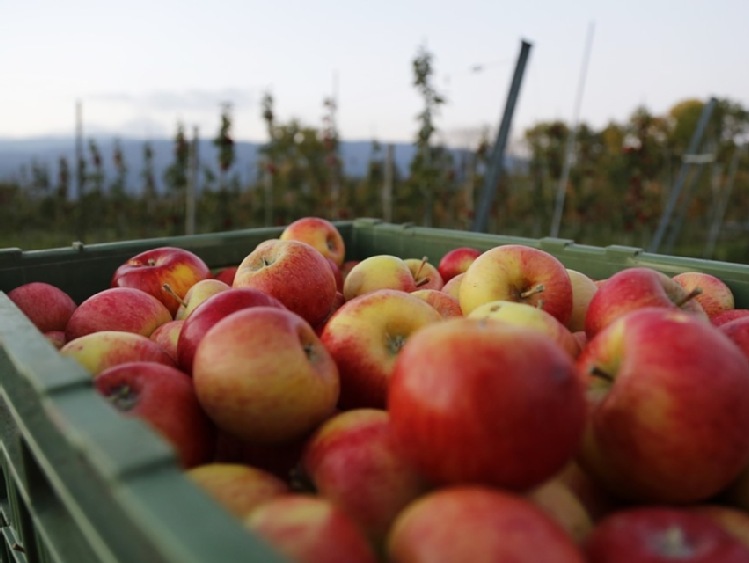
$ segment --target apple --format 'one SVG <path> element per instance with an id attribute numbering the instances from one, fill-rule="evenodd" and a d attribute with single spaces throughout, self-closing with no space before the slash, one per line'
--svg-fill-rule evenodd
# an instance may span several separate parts
<path id="1" fill-rule="evenodd" d="M 294 312 L 275 307 L 256 307 L 235 312 L 216 323 L 202 338 L 195 353 L 192 373 L 196 391 L 202 407 L 220 429 L 241 439 L 263 443 L 281 443 L 293 440 L 313 430 L 333 413 L 339 396 L 339 380 L 336 364 L 309 324 Z"/>
<path id="2" fill-rule="evenodd" d="M 452 278 L 446 282 L 441 291 L 442 291 L 455 299 L 460 303 L 460 287 L 462 283 L 465 273 L 461 273 Z"/>
<path id="3" fill-rule="evenodd" d="M 585 328 L 588 340 L 613 321 L 628 312 L 647 307 L 658 307 L 674 310 L 683 310 L 707 320 L 701 305 L 695 299 L 697 292 L 689 292 L 667 275 L 648 267 L 631 267 L 620 271 L 608 278 L 605 284 L 601 285 L 589 303 L 586 315 Z"/>
<path id="4" fill-rule="evenodd" d="M 242 440 L 224 432 L 217 432 L 216 447 L 213 458 L 215 462 L 232 463 L 238 463 L 251 466 L 271 473 L 288 483 L 295 489 L 304 489 L 307 482 L 302 480 L 299 466 L 302 452 L 309 438 L 309 433 L 297 439 L 288 442 L 268 444 Z"/>
<path id="5" fill-rule="evenodd" d="M 344 278 L 340 268 L 332 258 L 326 257 L 326 261 L 327 261 L 333 273 L 336 283 L 336 288 L 337 292 L 342 293 L 344 285 Z"/>
<path id="6" fill-rule="evenodd" d="M 350 259 L 352 260 L 347 260 L 341 265 L 340 269 L 342 276 L 345 282 L 345 279 L 353 268 L 355 266 L 361 261 L 356 259 Z"/>
<path id="7" fill-rule="evenodd" d="M 432 289 L 420 289 L 410 293 L 411 295 L 422 299 L 437 310 L 443 318 L 463 316 L 458 300 L 445 292 L 440 290 Z"/>
<path id="8" fill-rule="evenodd" d="M 438 264 L 438 270 L 444 282 L 446 283 L 458 275 L 465 272 L 470 264 L 481 254 L 481 251 L 470 247 L 459 247 L 451 250 L 442 256 Z"/>
<path id="9" fill-rule="evenodd" d="M 443 287 L 444 283 L 438 270 L 434 265 L 428 262 L 428 258 L 426 257 L 420 259 L 414 258 L 403 259 L 412 274 L 417 289 L 430 289 L 439 290 Z"/>
<path id="10" fill-rule="evenodd" d="M 359 296 L 381 289 L 393 289 L 409 293 L 417 289 L 411 270 L 404 260 L 398 257 L 389 255 L 376 255 L 364 259 L 354 266 L 344 280 L 344 296 L 347 301 Z"/>
<path id="11" fill-rule="evenodd" d="M 255 508 L 270 499 L 289 493 L 289 487 L 283 480 L 264 470 L 242 464 L 211 462 L 190 469 L 185 472 L 187 478 L 229 512 L 239 518 L 243 518 Z"/>
<path id="12" fill-rule="evenodd" d="M 484 252 L 470 264 L 461 283 L 459 299 L 463 312 L 466 316 L 477 307 L 487 302 L 501 300 L 522 302 L 541 308 L 566 325 L 572 313 L 572 284 L 568 273 L 560 261 L 548 252 L 521 244 L 508 244 L 495 247 Z"/>
<path id="13" fill-rule="evenodd" d="M 749 549 L 705 515 L 683 508 L 667 506 L 640 506 L 617 511 L 604 518 L 589 535 L 584 547 L 588 563 L 629 563 L 641 561 L 656 563 L 679 561 L 698 563 L 735 563 L 749 561 Z"/>
<path id="14" fill-rule="evenodd" d="M 98 331 L 66 342 L 59 351 L 63 356 L 71 358 L 80 364 L 91 373 L 94 377 L 107 368 L 130 361 L 153 361 L 172 367 L 176 367 L 170 355 L 159 345 L 143 335 L 125 331 Z"/>
<path id="15" fill-rule="evenodd" d="M 391 427 L 397 451 L 434 485 L 485 484 L 517 491 L 525 491 L 547 480 L 561 469 L 577 451 L 585 424 L 585 401 L 582 386 L 575 373 L 574 362 L 550 337 L 540 332 L 487 318 L 479 319 L 463 317 L 449 319 L 423 327 L 408 340 L 397 357 L 390 382 L 388 399 Z"/>
<path id="16" fill-rule="evenodd" d="M 307 243 L 291 240 L 269 239 L 259 244 L 242 262 L 236 274 L 233 288 L 249 287 L 263 291 L 276 298 L 287 308 L 314 325 L 326 318 L 336 297 L 337 290 L 335 278 L 327 261 L 321 253 Z"/>
<path id="17" fill-rule="evenodd" d="M 581 544 L 593 529 L 594 522 L 580 498 L 561 480 L 556 477 L 530 490 L 525 497 L 540 508 L 564 529 L 576 544 Z"/>
<path id="18" fill-rule="evenodd" d="M 197 306 L 211 296 L 226 290 L 231 287 L 221 280 L 210 278 L 206 278 L 195 283 L 186 293 L 174 317 L 177 320 L 182 320 L 188 316 Z"/>
<path id="19" fill-rule="evenodd" d="M 749 316 L 743 316 L 727 322 L 723 323 L 716 327 L 721 333 L 725 335 L 740 349 L 747 359 L 749 359 Z"/>
<path id="20" fill-rule="evenodd" d="M 230 288 L 233 284 L 236 272 L 240 266 L 238 265 L 227 266 L 220 268 L 213 273 L 213 278 L 217 279 L 226 283 Z"/>
<path id="21" fill-rule="evenodd" d="M 573 332 L 581 331 L 585 331 L 585 319 L 588 306 L 598 287 L 594 280 L 585 274 L 575 270 L 566 268 L 572 284 L 572 296 L 573 300 L 572 313 L 566 326 Z"/>
<path id="22" fill-rule="evenodd" d="M 709 318 L 712 318 L 718 314 L 734 308 L 734 296 L 731 290 L 725 282 L 717 277 L 705 272 L 693 271 L 687 271 L 675 275 L 672 279 L 681 285 L 687 293 L 697 290 L 701 291 L 694 298 L 701 306 Z"/>
<path id="23" fill-rule="evenodd" d="M 68 341 L 99 331 L 109 331 L 113 330 L 132 332 L 147 337 L 151 335 L 159 326 L 173 320 L 170 312 L 163 303 L 151 295 L 140 290 L 126 287 L 117 287 L 103 290 L 92 295 L 81 303 L 72 314 L 67 324 L 66 331 L 66 337 Z"/>
<path id="24" fill-rule="evenodd" d="M 398 513 L 409 503 L 425 492 L 426 486 L 421 478 L 393 448 L 387 411 L 374 409 L 356 409 L 337 414 L 321 425 L 308 441 L 302 455 L 301 466 L 303 472 L 313 485 L 318 494 L 329 499 L 342 508 L 361 528 L 376 546 L 385 540 L 388 531 Z"/>
<path id="25" fill-rule="evenodd" d="M 741 308 L 735 308 L 737 309 L 728 310 L 717 314 L 710 319 L 713 325 L 718 326 L 742 317 L 749 316 L 749 309 Z"/>
<path id="26" fill-rule="evenodd" d="M 40 332 L 45 333 L 55 331 L 65 331 L 69 319 L 72 315 L 76 308 L 76 302 L 65 292 L 56 286 L 42 282 L 29 282 L 11 289 L 8 293 L 8 297 L 18 308 L 37 328 Z"/>
<path id="27" fill-rule="evenodd" d="M 327 499 L 300 494 L 293 493 L 271 499 L 263 503 L 250 512 L 243 520 L 244 526 L 272 546 L 291 561 L 302 563 L 376 563 L 377 557 L 362 532 L 343 510 Z"/>
<path id="28" fill-rule="evenodd" d="M 100 372 L 94 382 L 95 389 L 124 415 L 139 418 L 147 423 L 173 446 L 183 467 L 190 468 L 211 461 L 214 451 L 215 429 L 199 404 L 190 377 L 174 367 L 151 361 L 134 361 L 113 366 Z"/>
<path id="29" fill-rule="evenodd" d="M 589 409 L 585 438 L 578 457 L 582 467 L 616 496 L 631 502 L 666 503 L 687 503 L 704 501 L 728 486 L 749 462 L 749 361 L 733 343 L 715 327 L 692 314 L 672 308 L 652 307 L 633 311 L 616 319 L 589 341 L 577 360 L 578 374 L 586 386 Z M 617 283 L 612 276 L 607 285 Z"/>
<path id="30" fill-rule="evenodd" d="M 211 296 L 202 303 L 184 320 L 184 324 L 179 334 L 177 346 L 177 362 L 179 367 L 188 374 L 192 374 L 194 357 L 198 345 L 208 330 L 225 317 L 237 311 L 259 306 L 267 306 L 285 309 L 282 303 L 275 298 L 260 290 L 251 288 L 230 288 L 230 289 Z"/>
<path id="31" fill-rule="evenodd" d="M 387 553 L 390 563 L 507 562 L 524 563 L 584 563 L 582 552 L 564 530 L 546 513 L 527 499 L 507 491 L 477 486 L 446 487 L 423 496 L 403 510 L 396 520 L 389 536 Z"/>
<path id="32" fill-rule="evenodd" d="M 541 332 L 549 336 L 567 353 L 573 358 L 577 357 L 580 351 L 580 346 L 578 341 L 567 328 L 549 313 L 540 308 L 522 302 L 508 301 L 491 301 L 477 307 L 467 316 L 471 318 L 490 318 Z"/>
<path id="33" fill-rule="evenodd" d="M 313 327 L 318 337 L 321 337 L 324 328 L 327 323 L 332 317 L 339 308 L 346 302 L 344 297 L 342 293 L 338 292 L 327 317 Z"/>
<path id="34" fill-rule="evenodd" d="M 551 479 L 558 481 L 566 486 L 582 504 L 594 522 L 618 508 L 619 504 L 602 484 L 597 481 L 586 471 L 582 468 L 577 460 L 573 459 L 568 462 L 562 470 Z"/>
<path id="35" fill-rule="evenodd" d="M 407 339 L 425 325 L 443 320 L 441 315 L 425 301 L 402 291 L 390 289 L 382 289 L 367 293 L 348 301 L 340 307 L 325 325 L 322 331 L 321 341 L 332 357 L 338 367 L 340 382 L 340 400 L 339 405 L 342 409 L 359 408 L 385 408 L 390 377 L 397 357 Z"/>
<path id="36" fill-rule="evenodd" d="M 280 240 L 292 240 L 306 243 L 316 249 L 324 256 L 331 259 L 337 267 L 344 263 L 345 253 L 345 242 L 338 228 L 331 222 L 325 219 L 317 217 L 303 217 L 286 226 L 280 236 Z"/>
<path id="37" fill-rule="evenodd" d="M 127 287 L 139 289 L 154 296 L 164 304 L 173 316 L 180 306 L 180 302 L 174 297 L 175 293 L 181 300 L 193 284 L 203 279 L 210 277 L 210 270 L 201 258 L 187 249 L 166 246 L 148 250 L 140 253 L 132 257 L 116 269 L 111 282 L 112 287 Z M 165 289 L 165 285 L 169 287 L 170 291 Z"/>
<path id="38" fill-rule="evenodd" d="M 735 507 L 716 504 L 693 505 L 692 510 L 698 513 L 703 514 L 719 525 L 720 527 L 742 543 L 745 547 L 749 548 L 749 513 Z"/>
<path id="39" fill-rule="evenodd" d="M 65 331 L 48 331 L 43 333 L 46 339 L 57 349 L 61 349 L 63 345 L 67 342 Z"/>
<path id="40" fill-rule="evenodd" d="M 176 363 L 178 359 L 178 343 L 180 334 L 185 321 L 181 319 L 179 320 L 173 320 L 165 323 L 156 328 L 149 338 L 163 348 Z"/>

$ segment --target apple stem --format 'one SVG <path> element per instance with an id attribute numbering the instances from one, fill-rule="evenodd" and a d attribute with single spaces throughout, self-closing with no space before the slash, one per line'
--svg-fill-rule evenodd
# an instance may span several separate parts
<path id="1" fill-rule="evenodd" d="M 414 278 L 417 279 L 427 261 L 428 261 L 428 257 L 424 256 L 421 260 L 419 266 L 414 274 Z"/>
<path id="2" fill-rule="evenodd" d="M 524 299 L 533 295 L 536 294 L 540 293 L 544 291 L 544 286 L 543 284 L 539 284 L 519 294 L 521 295 L 519 296 Z"/>
<path id="3" fill-rule="evenodd" d="M 416 283 L 416 287 L 421 287 L 427 284 L 430 280 L 431 279 L 427 277 L 417 281 Z"/>
<path id="4" fill-rule="evenodd" d="M 176 300 L 179 304 L 185 308 L 187 308 L 187 304 L 181 297 L 177 295 L 168 283 L 164 283 L 162 286 L 162 289 Z"/>
<path id="5" fill-rule="evenodd" d="M 589 368 L 588 373 L 593 376 L 604 380 L 610 383 L 614 383 L 614 377 L 609 373 L 605 371 L 597 365 L 594 365 Z"/>
<path id="6" fill-rule="evenodd" d="M 702 287 L 696 287 L 693 289 L 681 299 L 675 303 L 678 308 L 682 306 L 699 295 L 703 293 Z"/>

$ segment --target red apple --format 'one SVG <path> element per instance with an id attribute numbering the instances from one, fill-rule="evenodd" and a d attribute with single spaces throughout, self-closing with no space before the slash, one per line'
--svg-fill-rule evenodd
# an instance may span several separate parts
<path id="1" fill-rule="evenodd" d="M 227 463 L 207 463 L 187 470 L 186 476 L 220 505 L 232 514 L 241 519 L 263 503 L 282 495 L 288 494 L 289 490 L 288 485 L 276 476 L 263 470 L 243 464 Z"/>
<path id="2" fill-rule="evenodd" d="M 56 286 L 42 282 L 30 282 L 15 288 L 8 292 L 8 297 L 37 328 L 40 332 L 65 331 L 69 319 L 76 308 L 76 302 L 65 292 Z"/>
<path id="3" fill-rule="evenodd" d="M 388 544 L 388 562 L 395 563 L 509 562 L 518 563 L 583 563 L 584 559 L 580 550 L 564 530 L 540 508 L 524 498 L 502 490 L 474 486 L 440 489 L 422 497 L 411 504 L 398 516 L 390 534 Z"/>
<path id="4" fill-rule="evenodd" d="M 683 561 L 689 563 L 735 563 L 749 561 L 749 550 L 707 516 L 686 509 L 664 506 L 643 506 L 615 512 L 603 519 L 590 534 L 584 547 L 588 563 L 627 563 L 638 562 L 667 563 L 675 561 Z"/>
<path id="5" fill-rule="evenodd" d="M 233 284 L 236 272 L 240 265 L 234 265 L 232 266 L 227 266 L 219 269 L 213 273 L 213 277 L 218 280 L 222 281 L 231 287 Z"/>
<path id="6" fill-rule="evenodd" d="M 634 502 L 686 503 L 704 501 L 725 488 L 749 462 L 749 361 L 731 341 L 715 327 L 692 314 L 672 308 L 655 307 L 633 311 L 615 320 L 588 342 L 577 361 L 578 374 L 587 387 L 589 412 L 586 435 L 579 457 L 580 464 L 617 497 Z"/>
<path id="7" fill-rule="evenodd" d="M 246 528 L 270 544 L 291 561 L 302 563 L 375 563 L 377 559 L 372 549 L 361 531 L 352 520 L 343 510 L 327 499 L 299 494 L 288 494 L 265 502 L 250 512 L 243 520 Z"/>
<path id="8" fill-rule="evenodd" d="M 67 341 L 65 331 L 49 331 L 44 333 L 43 333 L 46 339 L 58 350 L 62 348 Z"/>
<path id="9" fill-rule="evenodd" d="M 572 285 L 569 275 L 563 264 L 548 252 L 521 244 L 509 244 L 495 247 L 484 252 L 470 264 L 461 283 L 459 299 L 463 312 L 466 316 L 477 307 L 487 302 L 501 300 L 523 302 L 543 309 L 565 325 L 571 317 L 573 304 Z"/>
<path id="10" fill-rule="evenodd" d="M 446 283 L 458 275 L 465 272 L 470 264 L 482 253 L 475 248 L 465 247 L 458 247 L 447 252 L 440 260 L 438 264 L 438 270 L 444 282 Z"/>
<path id="11" fill-rule="evenodd" d="M 613 321 L 623 315 L 634 310 L 649 307 L 658 307 L 674 310 L 683 310 L 707 319 L 701 305 L 695 300 L 696 294 L 687 292 L 683 287 L 663 273 L 647 267 L 631 267 L 620 271 L 607 279 L 606 283 L 601 285 L 590 300 L 586 314 L 585 327 L 588 340 Z"/>
<path id="12" fill-rule="evenodd" d="M 331 418 L 322 425 L 308 441 L 302 456 L 301 467 L 319 495 L 326 497 L 342 508 L 355 520 L 375 544 L 380 544 L 384 540 L 391 525 L 398 513 L 410 502 L 422 494 L 427 488 L 420 477 L 393 448 L 387 410 L 360 409 L 343 412 Z"/>
<path id="13" fill-rule="evenodd" d="M 66 329 L 66 337 L 68 341 L 99 331 L 109 331 L 114 330 L 131 332 L 148 337 L 162 324 L 172 321 L 172 316 L 163 303 L 151 295 L 140 290 L 126 287 L 116 287 L 107 289 L 94 294 L 81 303 L 70 317 Z"/>
<path id="14" fill-rule="evenodd" d="M 735 507 L 716 504 L 703 504 L 701 505 L 695 505 L 691 510 L 705 515 L 719 525 L 720 527 L 742 543 L 745 547 L 749 548 L 749 514 L 744 510 Z"/>
<path id="15" fill-rule="evenodd" d="M 335 363 L 308 323 L 299 316 L 285 309 L 270 307 L 255 307 L 233 313 L 215 324 L 201 340 L 195 354 L 192 373 L 197 394 L 203 408 L 220 429 L 241 439 L 263 443 L 282 443 L 296 439 L 313 430 L 333 413 L 339 396 L 338 372 Z"/>
<path id="16" fill-rule="evenodd" d="M 165 323 L 156 328 L 149 338 L 165 350 L 176 363 L 178 359 L 178 343 L 180 334 L 185 321 L 181 319 L 179 320 L 173 320 Z"/>
<path id="17" fill-rule="evenodd" d="M 721 324 L 716 328 L 722 333 L 728 337 L 742 352 L 749 360 L 749 316 L 744 316 Z"/>
<path id="18" fill-rule="evenodd" d="M 409 337 L 425 325 L 443 320 L 440 314 L 426 302 L 403 291 L 384 289 L 367 293 L 349 301 L 342 305 L 324 326 L 321 339 L 338 367 L 341 387 L 339 406 L 344 409 L 355 408 L 385 408 L 389 382 L 395 361 L 402 347 Z"/>
<path id="19" fill-rule="evenodd" d="M 491 319 L 462 318 L 449 319 L 423 327 L 408 340 L 397 358 L 390 384 L 388 403 L 394 439 L 398 452 L 434 484 L 487 484 L 508 489 L 523 491 L 542 483 L 561 469 L 577 451 L 584 426 L 585 408 L 583 389 L 575 374 L 574 362 L 548 335 Z"/>
<path id="20" fill-rule="evenodd" d="M 179 368 L 192 375 L 194 355 L 198 345 L 208 330 L 225 317 L 237 311 L 259 306 L 266 306 L 284 308 L 283 304 L 275 298 L 260 290 L 251 288 L 232 288 L 212 296 L 207 299 L 186 318 L 178 339 L 177 348 L 177 361 Z"/>
<path id="21" fill-rule="evenodd" d="M 445 283 L 445 284 L 441 290 L 448 295 L 460 302 L 460 287 L 462 283 L 463 278 L 465 277 L 465 272 L 457 275 Z"/>
<path id="22" fill-rule="evenodd" d="M 344 280 L 344 298 L 348 301 L 365 294 L 382 289 L 389 289 L 398 290 L 409 293 L 417 289 L 411 270 L 404 260 L 398 257 L 389 255 L 377 255 L 366 258 L 354 266 Z"/>
<path id="23" fill-rule="evenodd" d="M 711 319 L 722 312 L 734 309 L 734 296 L 731 290 L 724 281 L 708 273 L 696 271 L 687 271 L 675 275 L 672 279 L 681 285 L 687 293 L 697 290 L 700 292 L 693 298 L 700 304 L 707 315 Z"/>
<path id="24" fill-rule="evenodd" d="M 259 244 L 242 262 L 236 275 L 233 288 L 249 287 L 263 291 L 276 298 L 290 310 L 314 325 L 326 318 L 336 297 L 336 280 L 326 259 L 314 248 L 308 244 L 292 240 L 270 239 Z"/>
<path id="25" fill-rule="evenodd" d="M 123 331 L 98 331 L 69 341 L 59 349 L 63 356 L 69 357 L 78 362 L 94 376 L 112 366 L 132 361 L 153 361 L 172 367 L 176 367 L 170 355 L 160 346 L 147 337 L 135 333 Z"/>
<path id="26" fill-rule="evenodd" d="M 280 240 L 292 240 L 306 243 L 318 250 L 324 256 L 331 259 L 338 267 L 343 264 L 345 256 L 345 243 L 341 234 L 337 227 L 329 221 L 318 217 L 304 217 L 291 223 L 285 228 L 280 236 Z"/>
<path id="27" fill-rule="evenodd" d="M 332 258 L 326 258 L 327 261 L 333 273 L 336 282 L 336 286 L 337 292 L 342 294 L 344 285 L 344 278 L 339 266 L 335 262 Z"/>
<path id="28" fill-rule="evenodd" d="M 154 296 L 164 304 L 173 316 L 181 304 L 172 294 L 182 299 L 190 288 L 197 282 L 210 276 L 210 270 L 201 258 L 189 250 L 172 247 L 161 247 L 138 253 L 116 269 L 112 279 L 111 287 L 127 287 L 139 289 Z M 165 284 L 169 287 L 171 291 L 164 289 Z"/>
<path id="29" fill-rule="evenodd" d="M 433 289 L 421 289 L 410 293 L 411 295 L 422 299 L 437 310 L 443 318 L 463 316 L 458 300 L 445 292 Z"/>
<path id="30" fill-rule="evenodd" d="M 176 368 L 150 361 L 136 361 L 117 365 L 104 370 L 96 378 L 94 384 L 98 392 L 109 400 L 116 409 L 126 415 L 136 417 L 146 422 L 173 446 L 183 467 L 189 468 L 211 461 L 214 449 L 215 429 L 199 404 L 190 377 Z"/>
<path id="31" fill-rule="evenodd" d="M 749 309 L 741 308 L 726 311 L 719 313 L 710 319 L 713 325 L 718 326 L 742 317 L 749 316 Z"/>

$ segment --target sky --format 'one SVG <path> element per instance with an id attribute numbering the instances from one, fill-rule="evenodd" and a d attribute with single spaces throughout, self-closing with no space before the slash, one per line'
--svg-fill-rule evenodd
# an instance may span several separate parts
<path id="1" fill-rule="evenodd" d="M 422 45 L 434 56 L 434 85 L 448 100 L 435 120 L 442 139 L 453 145 L 471 145 L 484 127 L 494 136 L 506 103 L 511 77 L 524 39 L 532 45 L 513 121 L 513 136 L 540 121 L 558 119 L 572 122 L 577 114 L 580 120 L 598 128 L 611 120 L 624 121 L 639 104 L 661 114 L 682 98 L 718 96 L 749 106 L 749 75 L 747 71 L 749 0 L 628 0 L 508 1 L 496 0 L 377 0 L 365 2 L 333 0 L 180 0 L 66 0 L 3 0 L 0 23 L 0 139 L 74 134 L 76 100 L 81 100 L 85 135 L 102 134 L 139 138 L 172 137 L 179 121 L 190 131 L 197 126 L 201 137 L 216 136 L 221 103 L 232 103 L 235 139 L 264 141 L 266 134 L 259 103 L 265 90 L 274 95 L 276 118 L 282 122 L 295 117 L 311 127 L 322 125 L 324 97 L 335 95 L 339 107 L 336 117 L 340 138 L 355 140 L 410 141 L 415 135 L 422 102 L 412 83 L 411 62 Z M 591 38 L 587 72 L 583 73 L 587 40 Z"/>

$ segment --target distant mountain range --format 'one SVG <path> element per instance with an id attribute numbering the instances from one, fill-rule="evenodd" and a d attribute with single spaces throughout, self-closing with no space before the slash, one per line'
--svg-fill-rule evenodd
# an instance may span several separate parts
<path id="1" fill-rule="evenodd" d="M 71 137 L 40 137 L 23 139 L 0 139 L 0 182 L 29 179 L 33 163 L 47 169 L 53 186 L 57 181 L 60 158 L 66 158 L 70 168 L 71 190 L 74 186 L 75 152 L 75 140 Z M 365 175 L 374 149 L 373 141 L 363 140 L 359 141 L 341 141 L 340 152 L 346 177 L 361 177 Z M 139 190 L 141 185 L 140 173 L 143 169 L 145 141 L 141 139 L 119 138 L 127 170 L 127 190 L 133 192 Z M 239 141 L 235 144 L 236 161 L 232 170 L 238 174 L 243 185 L 254 183 L 257 175 L 258 150 L 263 144 L 255 142 Z M 163 172 L 172 163 L 174 146 L 172 139 L 155 139 L 149 141 L 153 150 L 154 167 L 158 192 L 163 190 Z M 105 177 L 112 179 L 115 175 L 113 156 L 115 138 L 111 137 L 94 137 L 102 157 Z M 395 164 L 400 174 L 407 174 L 409 165 L 416 151 L 413 143 L 393 143 Z M 202 168 L 206 167 L 217 171 L 217 154 L 211 140 L 206 139 L 199 142 L 198 150 Z M 512 170 L 525 166 L 523 159 L 508 154 L 505 168 Z M 88 149 L 89 137 L 84 140 L 84 155 L 90 167 L 91 158 Z M 467 154 L 465 150 L 453 149 L 457 162 Z M 380 143 L 383 156 L 387 143 Z"/>

